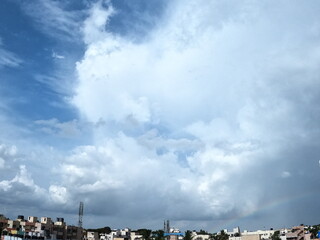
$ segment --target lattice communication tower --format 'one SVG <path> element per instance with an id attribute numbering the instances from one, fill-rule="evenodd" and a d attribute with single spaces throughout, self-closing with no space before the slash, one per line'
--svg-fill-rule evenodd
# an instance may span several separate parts
<path id="1" fill-rule="evenodd" d="M 82 224 L 83 212 L 84 205 L 83 202 L 80 202 L 79 209 L 79 216 L 78 227 L 81 228 L 82 228 Z"/>

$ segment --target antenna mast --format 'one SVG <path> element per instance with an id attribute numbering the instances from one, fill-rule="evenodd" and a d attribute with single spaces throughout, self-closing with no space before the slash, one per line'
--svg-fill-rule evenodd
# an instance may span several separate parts
<path id="1" fill-rule="evenodd" d="M 82 228 L 82 224 L 83 210 L 84 206 L 83 202 L 80 202 L 79 209 L 79 216 L 78 227 L 81 228 Z"/>

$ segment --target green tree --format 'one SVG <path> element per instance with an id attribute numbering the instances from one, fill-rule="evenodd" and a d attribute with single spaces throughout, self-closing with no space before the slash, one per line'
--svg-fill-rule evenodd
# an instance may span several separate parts
<path id="1" fill-rule="evenodd" d="M 92 229 L 87 229 L 87 231 L 98 232 L 100 235 L 100 233 L 104 233 L 108 234 L 111 233 L 111 228 L 109 226 L 105 226 L 107 227 Z"/>
<path id="2" fill-rule="evenodd" d="M 216 240 L 216 233 L 210 233 L 209 236 L 209 240 Z"/>
<path id="3" fill-rule="evenodd" d="M 227 233 L 226 234 L 224 230 L 221 230 L 220 235 L 217 236 L 219 236 L 219 240 L 228 240 L 229 239 L 229 235 Z"/>
<path id="4" fill-rule="evenodd" d="M 193 236 L 191 231 L 189 230 L 188 229 L 185 233 L 184 240 L 192 240 L 194 236 Z"/>
<path id="5" fill-rule="evenodd" d="M 103 233 L 110 234 L 111 232 L 111 228 L 108 226 L 105 227 L 101 229 L 101 233 Z"/>
<path id="6" fill-rule="evenodd" d="M 271 239 L 274 240 L 281 240 L 280 235 L 280 231 L 275 231 L 274 234 L 271 235 Z"/>
<path id="7" fill-rule="evenodd" d="M 311 234 L 311 238 L 318 238 L 318 233 L 320 230 L 320 225 L 312 225 L 314 226 L 310 226 L 309 225 L 308 230 Z"/>
<path id="8" fill-rule="evenodd" d="M 156 231 L 155 231 L 152 233 L 154 240 L 164 240 L 164 231 L 162 230 L 158 230 Z"/>
<path id="9" fill-rule="evenodd" d="M 224 232 L 224 230 L 221 230 L 220 233 L 218 233 L 210 234 L 210 240 L 227 240 L 229 239 L 229 235 Z"/>
<path id="10" fill-rule="evenodd" d="M 149 240 L 151 239 L 151 235 L 152 231 L 149 229 L 138 229 L 137 231 L 141 236 L 142 234 L 142 238 L 145 240 Z"/>

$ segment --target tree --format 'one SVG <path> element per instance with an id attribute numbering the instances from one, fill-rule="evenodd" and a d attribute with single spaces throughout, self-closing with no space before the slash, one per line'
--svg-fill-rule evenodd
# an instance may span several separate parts
<path id="1" fill-rule="evenodd" d="M 138 229 L 137 231 L 141 236 L 142 234 L 142 238 L 145 240 L 149 240 L 151 239 L 151 235 L 152 231 L 149 229 Z"/>
<path id="2" fill-rule="evenodd" d="M 192 240 L 194 236 L 193 236 L 191 231 L 189 230 L 188 229 L 185 233 L 184 240 Z"/>
<path id="3" fill-rule="evenodd" d="M 223 231 L 225 230 L 221 230 L 219 237 L 219 240 L 228 240 L 229 239 L 229 235 L 228 234 Z"/>
<path id="4" fill-rule="evenodd" d="M 108 226 L 106 226 L 106 227 L 94 229 L 87 229 L 87 231 L 98 232 L 99 234 L 102 233 L 108 234 L 111 233 L 111 228 Z"/>
<path id="5" fill-rule="evenodd" d="M 218 233 L 210 234 L 210 240 L 227 240 L 229 239 L 229 235 L 224 232 L 224 230 L 221 230 L 220 233 Z"/>
<path id="6" fill-rule="evenodd" d="M 308 230 L 311 234 L 311 238 L 318 238 L 318 233 L 320 230 L 320 225 L 312 225 L 314 226 L 310 226 L 309 225 Z"/>
<path id="7" fill-rule="evenodd" d="M 154 238 L 154 240 L 164 240 L 164 231 L 162 230 L 159 230 L 155 231 L 152 233 Z"/>
<path id="8" fill-rule="evenodd" d="M 281 240 L 280 235 L 280 231 L 275 231 L 274 234 L 271 235 L 271 239 L 274 240 Z"/>
<path id="9" fill-rule="evenodd" d="M 209 236 L 209 240 L 216 240 L 216 235 L 218 234 L 214 233 L 210 233 Z"/>
<path id="10" fill-rule="evenodd" d="M 110 234 L 111 232 L 111 228 L 109 226 L 105 226 L 107 227 L 102 228 L 101 233 L 103 233 Z"/>

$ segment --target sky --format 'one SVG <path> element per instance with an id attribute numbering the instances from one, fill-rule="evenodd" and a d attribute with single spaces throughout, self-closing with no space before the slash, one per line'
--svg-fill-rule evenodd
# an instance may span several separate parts
<path id="1" fill-rule="evenodd" d="M 84 202 L 83 227 L 140 228 L 162 229 L 164 220 L 169 219 L 172 226 L 184 230 L 202 229 L 212 232 L 235 227 L 251 230 L 289 227 L 301 224 L 319 224 L 320 170 L 320 5 L 320 1 L 252 0 L 169 0 L 0 0 L 0 213 L 15 219 L 18 215 L 33 216 L 64 217 L 68 224 L 77 225 L 79 202 Z"/>

